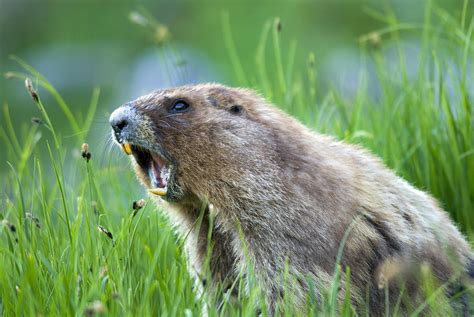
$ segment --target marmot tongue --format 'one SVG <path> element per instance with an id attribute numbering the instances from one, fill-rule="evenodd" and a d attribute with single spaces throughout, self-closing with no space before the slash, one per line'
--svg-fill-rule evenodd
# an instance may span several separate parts
<path id="1" fill-rule="evenodd" d="M 151 165 L 149 171 L 149 175 L 152 185 L 157 187 L 149 189 L 149 192 L 157 195 L 162 196 L 166 195 L 167 191 L 167 180 L 162 179 L 162 169 L 165 168 L 164 164 L 159 156 L 155 155 L 152 155 Z"/>

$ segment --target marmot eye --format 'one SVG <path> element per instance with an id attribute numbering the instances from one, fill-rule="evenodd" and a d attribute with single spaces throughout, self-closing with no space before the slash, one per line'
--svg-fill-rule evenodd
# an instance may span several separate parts
<path id="1" fill-rule="evenodd" d="M 231 112 L 235 114 L 238 114 L 242 112 L 243 108 L 241 105 L 233 105 L 230 109 Z"/>
<path id="2" fill-rule="evenodd" d="M 180 113 L 185 111 L 189 108 L 189 104 L 184 101 L 180 100 L 179 100 L 175 102 L 169 110 L 169 112 L 174 113 Z"/>

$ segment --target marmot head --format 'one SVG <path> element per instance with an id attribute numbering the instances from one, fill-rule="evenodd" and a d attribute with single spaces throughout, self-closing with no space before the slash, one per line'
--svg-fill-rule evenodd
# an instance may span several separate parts
<path id="1" fill-rule="evenodd" d="M 204 85 L 186 86 L 158 91 L 129 102 L 115 110 L 110 117 L 110 121 L 115 139 L 127 153 L 132 155 L 135 168 L 140 180 L 151 192 L 170 202 L 183 202 L 207 199 L 214 193 L 224 199 L 229 195 L 256 195 L 252 192 L 255 186 L 265 187 L 276 174 L 275 162 L 277 161 L 275 147 L 274 132 L 275 121 L 279 121 L 284 115 L 267 105 L 264 99 L 249 90 L 230 88 L 215 84 Z"/>

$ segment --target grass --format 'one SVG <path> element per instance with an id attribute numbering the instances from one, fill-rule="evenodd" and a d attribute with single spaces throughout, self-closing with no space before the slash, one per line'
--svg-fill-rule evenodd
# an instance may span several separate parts
<path id="1" fill-rule="evenodd" d="M 163 215 L 146 198 L 125 160 L 105 152 L 98 146 L 89 146 L 90 160 L 85 160 L 80 153 L 81 145 L 94 137 L 89 134 L 99 102 L 100 90 L 94 89 L 87 113 L 83 116 L 76 114 L 47 79 L 22 60 L 13 57 L 25 71 L 6 75 L 21 80 L 32 79 L 29 89 L 40 118 L 19 128 L 12 125 L 12 116 L 21 117 L 5 102 L 0 130 L 1 147 L 6 153 L 10 168 L 4 175 L 0 211 L 0 314 L 5 315 L 98 315 L 102 314 L 136 316 L 157 314 L 186 316 L 201 315 L 206 302 L 209 316 L 219 315 L 213 303 L 219 301 L 222 306 L 221 315 L 255 315 L 255 308 L 260 302 L 260 291 L 254 280 L 250 281 L 250 294 L 244 294 L 242 280 L 238 281 L 239 305 L 234 305 L 224 296 L 212 294 L 204 298 L 193 291 L 193 282 L 187 272 L 181 239 L 175 235 Z M 369 11 L 371 16 L 384 22 L 386 27 L 360 38 L 362 69 L 359 75 L 357 95 L 348 97 L 338 87 L 318 88 L 317 59 L 313 53 L 308 54 L 308 64 L 304 67 L 296 65 L 296 44 L 292 43 L 285 49 L 286 42 L 281 38 L 279 20 L 269 21 L 263 28 L 254 63 L 241 61 L 231 31 L 231 22 L 227 14 L 223 16 L 225 42 L 237 79 L 236 85 L 252 86 L 287 111 L 318 131 L 334 135 L 349 142 L 362 144 L 383 158 L 387 165 L 416 186 L 430 192 L 437 198 L 468 237 L 474 237 L 474 192 L 473 41 L 474 20 L 467 12 L 466 0 L 458 17 L 439 9 L 431 3 L 427 3 L 424 25 L 402 24 L 392 13 Z M 340 275 L 350 276 L 349 269 L 336 266 L 334 287 L 327 291 L 322 304 L 318 305 L 312 295 L 308 294 L 308 314 L 352 316 L 354 312 L 348 300 L 339 307 L 334 300 Z M 415 316 L 426 306 L 439 313 L 453 314 L 442 295 L 442 289 L 427 278 L 425 288 L 427 301 L 412 311 Z M 75 137 L 66 137 L 49 118 L 48 111 L 62 111 Z M 403 40 L 409 34 L 420 44 L 417 56 L 407 56 Z M 280 306 L 287 316 L 295 314 L 289 299 Z M 42 104 L 41 95 L 51 94 L 56 104 Z M 133 208 L 133 202 L 145 197 L 146 202 L 142 209 Z M 415 57 L 417 64 L 415 73 L 409 66 Z M 386 314 L 391 315 L 397 312 L 394 306 Z M 350 290 L 350 283 L 342 286 Z"/>

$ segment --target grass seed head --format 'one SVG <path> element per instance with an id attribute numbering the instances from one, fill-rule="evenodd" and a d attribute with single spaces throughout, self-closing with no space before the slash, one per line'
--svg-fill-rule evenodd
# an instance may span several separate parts
<path id="1" fill-rule="evenodd" d="M 82 297 L 81 296 L 82 277 L 82 275 L 80 274 L 78 274 L 76 282 L 76 293 L 78 298 Z"/>
<path id="2" fill-rule="evenodd" d="M 371 46 L 375 49 L 379 48 L 381 45 L 381 38 L 380 33 L 376 32 L 371 32 L 369 35 L 369 36 L 368 40 Z"/>
<path id="3" fill-rule="evenodd" d="M 105 313 L 105 307 L 103 303 L 101 301 L 97 300 L 93 302 L 85 309 L 84 314 L 87 316 L 96 316 L 96 315 Z"/>
<path id="4" fill-rule="evenodd" d="M 158 25 L 155 30 L 154 38 L 156 43 L 161 46 L 162 45 L 163 45 L 171 38 L 171 34 L 167 26 L 163 25 Z"/>
<path id="5" fill-rule="evenodd" d="M 87 143 L 83 143 L 81 149 L 81 155 L 88 163 L 91 158 L 91 153 L 89 151 L 89 145 Z"/>
<path id="6" fill-rule="evenodd" d="M 109 267 L 105 266 L 101 268 L 99 272 L 99 279 L 103 279 L 108 273 L 108 268 Z"/>
<path id="7" fill-rule="evenodd" d="M 149 25 L 149 23 L 148 19 L 138 12 L 134 11 L 131 11 L 129 15 L 129 19 L 131 22 L 141 26 L 145 27 Z"/>
<path id="8" fill-rule="evenodd" d="M 102 226 L 100 225 L 98 225 L 98 228 L 99 232 L 100 232 L 106 235 L 109 239 L 113 240 L 113 236 L 111 232 Z"/>
<path id="9" fill-rule="evenodd" d="M 92 209 L 94 214 L 97 215 L 99 214 L 97 206 L 97 202 L 96 201 L 92 201 L 91 204 Z"/>
<path id="10" fill-rule="evenodd" d="M 132 207 L 134 210 L 138 210 L 144 207 L 145 203 L 146 203 L 144 199 L 141 199 L 137 201 L 133 201 Z"/>
<path id="11" fill-rule="evenodd" d="M 1 224 L 7 227 L 12 233 L 16 233 L 16 229 L 15 225 L 9 222 L 9 221 L 5 219 L 3 220 L 2 220 Z"/>
<path id="12" fill-rule="evenodd" d="M 29 212 L 27 212 L 26 215 L 26 219 L 27 219 L 33 222 L 36 226 L 36 227 L 40 229 L 41 227 L 40 221 L 38 217 L 36 217 L 33 213 Z"/>
<path id="13" fill-rule="evenodd" d="M 359 39 L 359 43 L 364 44 L 364 43 L 368 43 L 372 49 L 376 50 L 380 48 L 382 44 L 382 38 L 380 33 L 376 31 L 373 31 L 369 33 L 361 36 Z"/>
<path id="14" fill-rule="evenodd" d="M 33 84 L 30 78 L 26 78 L 25 81 L 25 86 L 27 89 L 29 93 L 35 102 L 38 103 L 39 101 L 39 97 L 37 91 L 33 88 Z"/>
<path id="15" fill-rule="evenodd" d="M 133 201 L 132 208 L 133 208 L 133 212 L 132 217 L 136 217 L 135 216 L 138 212 L 138 211 L 144 207 L 146 203 L 144 199 L 141 199 L 137 201 Z"/>
<path id="16" fill-rule="evenodd" d="M 43 125 L 44 123 L 44 121 L 40 118 L 36 117 L 32 117 L 31 119 L 31 123 L 37 125 Z"/>
<path id="17" fill-rule="evenodd" d="M 282 24 L 280 19 L 279 17 L 275 19 L 275 27 L 277 32 L 280 33 L 282 30 Z"/>

